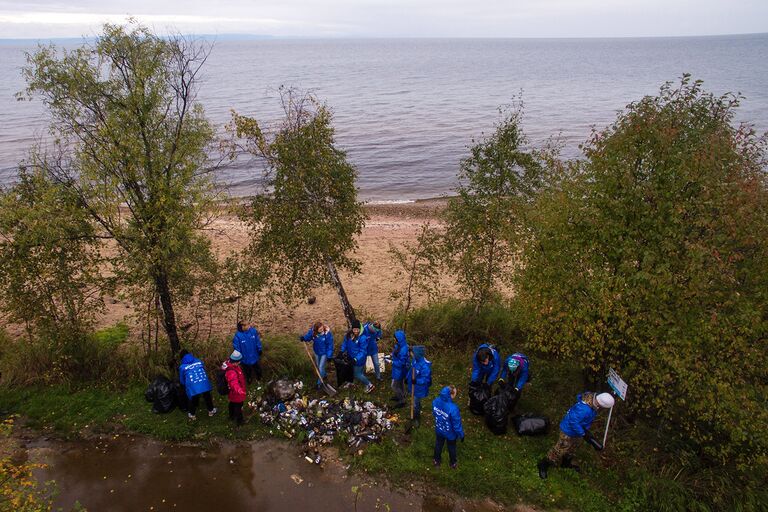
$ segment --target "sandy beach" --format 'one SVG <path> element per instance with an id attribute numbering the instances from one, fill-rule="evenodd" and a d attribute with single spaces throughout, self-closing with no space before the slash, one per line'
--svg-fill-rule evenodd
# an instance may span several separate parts
<path id="1" fill-rule="evenodd" d="M 350 301 L 361 319 L 377 319 L 389 321 L 399 302 L 392 298 L 392 293 L 405 288 L 404 278 L 396 279 L 394 264 L 388 252 L 391 244 L 398 247 L 415 239 L 424 222 L 435 219 L 436 214 L 445 207 L 446 199 L 438 198 L 405 203 L 387 204 L 368 204 L 365 208 L 369 218 L 359 239 L 356 255 L 362 263 L 361 273 L 353 276 L 342 273 L 342 281 Z M 306 300 L 295 306 L 253 306 L 251 316 L 251 303 L 243 298 L 240 302 L 240 317 L 250 318 L 260 331 L 295 333 L 305 330 L 315 320 L 328 321 L 335 332 L 343 332 L 345 324 L 338 296 L 334 288 L 327 286 L 307 293 L 316 297 L 314 304 L 307 304 Z M 248 237 L 247 227 L 235 216 L 224 216 L 215 221 L 209 230 L 215 253 L 222 258 L 241 247 Z M 137 321 L 131 306 L 118 298 L 108 297 L 106 313 L 99 318 L 98 325 L 103 328 L 122 321 L 137 327 Z M 221 303 L 213 310 L 211 332 L 223 335 L 233 331 L 237 313 L 237 303 Z M 198 331 L 200 336 L 205 335 L 209 328 L 207 311 L 198 314 L 197 323 L 190 311 L 180 311 L 179 326 L 195 323 L 190 332 Z"/>

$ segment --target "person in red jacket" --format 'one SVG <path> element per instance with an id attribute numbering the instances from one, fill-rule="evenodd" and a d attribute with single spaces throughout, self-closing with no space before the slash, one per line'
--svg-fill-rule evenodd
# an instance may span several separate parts
<path id="1" fill-rule="evenodd" d="M 236 422 L 238 426 L 245 423 L 242 410 L 244 402 L 246 398 L 246 380 L 240 364 L 243 355 L 235 349 L 230 356 L 228 361 L 225 361 L 222 365 L 229 389 L 228 397 L 229 401 L 229 418 Z"/>

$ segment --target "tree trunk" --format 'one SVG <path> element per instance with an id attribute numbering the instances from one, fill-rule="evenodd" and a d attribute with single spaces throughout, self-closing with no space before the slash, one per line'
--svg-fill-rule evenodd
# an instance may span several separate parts
<path id="1" fill-rule="evenodd" d="M 171 361 L 174 361 L 181 348 L 177 328 L 174 310 L 167 276 L 163 271 L 159 271 L 155 279 L 155 283 L 160 302 L 162 306 L 164 323 L 165 330 L 169 341 L 171 352 Z"/>
<path id="2" fill-rule="evenodd" d="M 421 242 L 417 248 L 417 253 L 414 257 L 413 262 L 410 269 L 410 273 L 408 285 L 406 295 L 406 302 L 404 310 L 404 321 L 403 330 L 407 332 L 408 318 L 412 301 L 412 291 L 415 277 L 416 269 L 419 258 L 418 253 L 422 248 Z"/>
<path id="3" fill-rule="evenodd" d="M 349 301 L 343 286 L 340 280 L 337 270 L 333 261 L 328 257 L 326 257 L 326 263 L 331 280 L 335 287 L 339 296 L 345 317 L 350 328 L 352 323 L 355 318 L 355 312 Z"/>

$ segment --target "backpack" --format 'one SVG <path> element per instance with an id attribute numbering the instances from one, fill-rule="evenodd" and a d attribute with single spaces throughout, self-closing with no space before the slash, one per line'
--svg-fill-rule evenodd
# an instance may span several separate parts
<path id="1" fill-rule="evenodd" d="M 215 376 L 216 386 L 217 392 L 221 395 L 228 395 L 230 390 L 226 377 L 226 371 L 220 368 L 216 370 Z"/>

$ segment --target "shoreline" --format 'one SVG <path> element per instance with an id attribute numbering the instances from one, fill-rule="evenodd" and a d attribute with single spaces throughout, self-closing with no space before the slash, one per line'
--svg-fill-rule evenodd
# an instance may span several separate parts
<path id="1" fill-rule="evenodd" d="M 424 219 L 432 219 L 437 217 L 439 213 L 443 211 L 447 205 L 450 196 L 420 199 L 406 202 L 368 202 L 364 204 L 364 208 L 369 217 L 368 221 L 372 221 L 377 217 L 391 217 L 409 219 L 419 218 Z"/>

